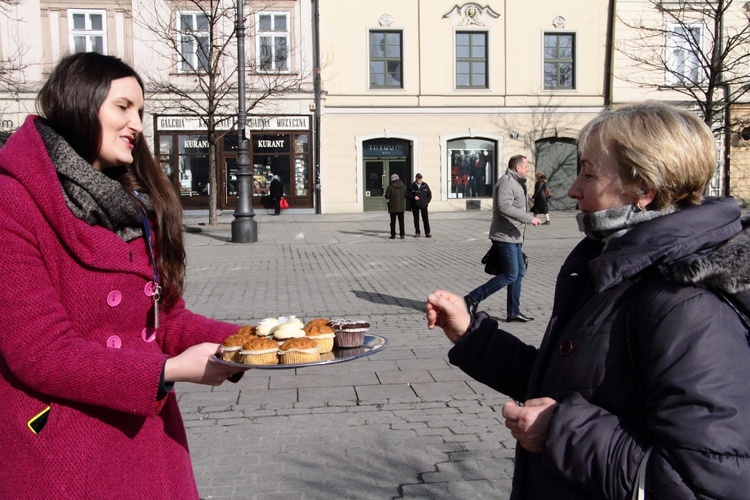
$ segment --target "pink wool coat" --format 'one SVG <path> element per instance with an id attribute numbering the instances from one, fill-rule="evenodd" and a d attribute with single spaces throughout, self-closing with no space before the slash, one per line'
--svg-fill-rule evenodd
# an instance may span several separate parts
<path id="1" fill-rule="evenodd" d="M 160 327 L 153 340 L 144 330 L 152 303 L 148 286 L 153 274 L 143 237 L 127 243 L 104 227 L 92 226 L 74 216 L 66 205 L 59 180 L 34 123 L 36 117 L 30 117 L 0 151 L 0 374 L 0 498 L 198 498 L 184 429 L 174 391 L 161 400 L 156 400 L 164 360 L 199 342 L 219 342 L 238 327 L 206 318 L 187 311 L 182 300 L 171 310 L 160 313 Z M 28 421 L 49 405 L 51 409 L 46 426 L 36 435 L 27 426 Z"/>

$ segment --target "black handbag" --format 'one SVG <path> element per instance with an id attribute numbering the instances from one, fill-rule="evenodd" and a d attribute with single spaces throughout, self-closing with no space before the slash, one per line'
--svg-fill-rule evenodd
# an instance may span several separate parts
<path id="1" fill-rule="evenodd" d="M 492 275 L 497 275 L 501 273 L 500 265 L 498 257 L 497 252 L 494 251 L 494 244 L 486 253 L 481 260 L 481 263 L 485 265 L 484 269 L 485 273 Z M 525 269 L 528 269 L 528 259 L 527 255 L 523 253 L 523 257 L 524 265 Z"/>

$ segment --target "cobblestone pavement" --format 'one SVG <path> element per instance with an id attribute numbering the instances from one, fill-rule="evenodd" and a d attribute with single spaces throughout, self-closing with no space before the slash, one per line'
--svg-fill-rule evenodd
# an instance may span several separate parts
<path id="1" fill-rule="evenodd" d="M 387 213 L 335 215 L 257 215 L 258 243 L 231 244 L 231 212 L 220 216 L 219 227 L 208 229 L 205 218 L 185 217 L 188 275 L 185 298 L 190 309 L 217 319 L 250 324 L 265 317 L 295 314 L 301 318 L 345 316 L 369 320 L 372 332 L 389 338 L 389 348 L 372 356 L 340 364 L 291 370 L 249 370 L 240 382 L 213 388 L 183 383 L 176 387 L 188 435 L 201 498 L 267 499 L 370 498 L 507 498 L 510 491 L 515 443 L 503 424 L 499 409 L 508 398 L 471 379 L 446 361 L 450 343 L 440 331 L 428 331 L 423 310 L 427 294 L 440 287 L 463 295 L 487 279 L 479 262 L 489 245 L 487 237 L 491 213 L 483 212 L 430 213 L 433 238 L 415 238 L 408 212 L 406 239 L 389 240 Z M 528 227 L 524 250 L 531 259 L 522 292 L 522 312 L 537 319 L 529 324 L 501 323 L 502 327 L 530 343 L 538 345 L 550 314 L 555 276 L 565 256 L 580 239 L 573 212 L 556 212 L 549 226 Z M 506 290 L 489 297 L 479 308 L 504 320 Z"/>

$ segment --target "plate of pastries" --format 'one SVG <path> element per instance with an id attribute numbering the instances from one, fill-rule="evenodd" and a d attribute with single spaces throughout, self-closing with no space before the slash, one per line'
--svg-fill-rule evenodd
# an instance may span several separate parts
<path id="1" fill-rule="evenodd" d="M 315 318 L 306 322 L 295 316 L 268 317 L 255 324 L 242 325 L 237 331 L 223 340 L 217 354 L 211 357 L 214 362 L 243 368 L 278 369 L 286 369 L 329 364 L 348 361 L 370 355 L 385 349 L 388 344 L 387 338 L 369 333 L 370 325 L 368 321 L 346 318 Z"/>

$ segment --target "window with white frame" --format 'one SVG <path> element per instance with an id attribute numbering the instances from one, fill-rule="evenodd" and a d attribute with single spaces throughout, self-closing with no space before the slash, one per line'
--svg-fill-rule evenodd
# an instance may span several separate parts
<path id="1" fill-rule="evenodd" d="M 209 20 L 205 13 L 197 12 L 187 12 L 183 11 L 178 14 L 178 29 L 180 38 L 178 67 L 181 72 L 204 72 L 208 70 L 208 59 L 210 47 L 209 24 Z"/>
<path id="2" fill-rule="evenodd" d="M 290 36 L 289 13 L 282 13 L 265 12 L 256 14 L 256 36 L 257 58 L 256 63 L 259 71 L 270 72 L 286 72 L 290 71 L 289 56 Z"/>
<path id="3" fill-rule="evenodd" d="M 666 69 L 667 73 L 667 83 L 674 86 L 692 86 L 700 84 L 702 79 L 702 67 L 700 57 L 702 50 L 702 26 L 698 24 L 690 25 L 677 24 L 669 26 L 669 37 L 667 41 Z"/>
<path id="4" fill-rule="evenodd" d="M 456 44 L 456 88 L 487 88 L 487 32 L 456 32 L 455 42 Z"/>
<path id="5" fill-rule="evenodd" d="M 401 31 L 371 31 L 369 35 L 370 54 L 370 88 L 402 88 L 402 35 Z"/>
<path id="6" fill-rule="evenodd" d="M 68 9 L 69 38 L 70 53 L 95 52 L 102 54 L 106 54 L 107 49 L 106 42 L 106 10 L 88 10 Z"/>
<path id="7" fill-rule="evenodd" d="M 570 33 L 544 33 L 544 90 L 565 89 L 575 89 L 575 35 Z"/>

